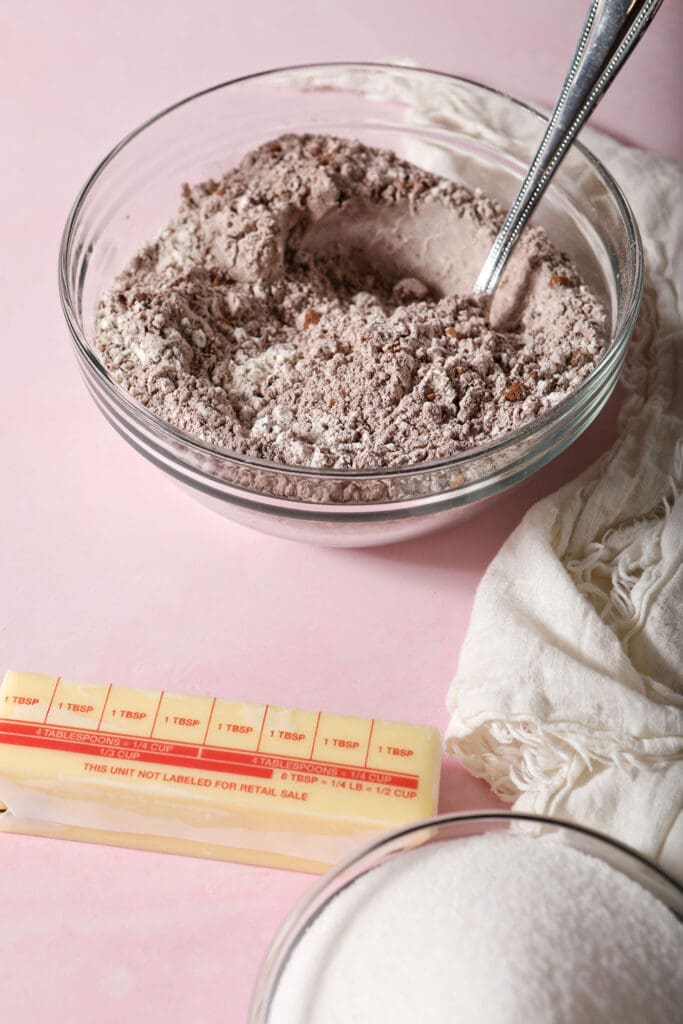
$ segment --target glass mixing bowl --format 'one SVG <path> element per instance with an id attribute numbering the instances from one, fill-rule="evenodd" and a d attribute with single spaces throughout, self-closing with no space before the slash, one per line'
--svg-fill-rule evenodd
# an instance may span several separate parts
<path id="1" fill-rule="evenodd" d="M 600 412 L 616 384 L 638 310 L 642 288 L 642 250 L 636 222 L 620 189 L 595 156 L 574 144 L 538 209 L 535 221 L 545 227 L 553 241 L 574 259 L 585 279 L 606 306 L 609 334 L 607 350 L 598 365 L 573 393 L 546 415 L 488 444 L 436 462 L 372 471 L 306 469 L 274 464 L 208 446 L 153 415 L 113 381 L 92 347 L 97 301 L 139 246 L 154 236 L 178 209 L 180 183 L 218 177 L 254 147 L 284 132 L 318 132 L 358 138 L 367 144 L 385 147 L 432 170 L 443 170 L 444 156 L 458 178 L 510 205 L 543 129 L 542 115 L 524 104 L 472 82 L 424 70 L 378 65 L 344 64 L 281 69 L 239 79 L 190 97 L 156 116 L 123 140 L 99 165 L 79 195 L 66 225 L 60 253 L 60 287 L 63 307 L 86 384 L 105 417 L 133 447 L 202 502 L 248 526 L 288 538 L 329 545 L 352 546 L 383 544 L 433 531 L 481 508 L 482 503 L 531 475 L 571 444 Z M 506 145 L 495 144 L 491 126 L 505 127 Z M 427 105 L 444 113 L 437 123 L 423 111 Z"/>
<path id="2" fill-rule="evenodd" d="M 441 815 L 394 832 L 360 850 L 323 876 L 299 901 L 276 934 L 259 972 L 250 1007 L 249 1024 L 267 1024 L 279 982 L 296 947 L 312 923 L 325 912 L 337 895 L 354 882 L 375 869 L 420 847 L 492 833 L 508 833 L 521 836 L 548 837 L 601 860 L 639 884 L 663 903 L 683 922 L 683 888 L 648 860 L 628 847 L 594 831 L 547 817 L 509 812 L 489 812 Z M 454 875 L 453 886 L 458 886 L 458 878 Z"/>

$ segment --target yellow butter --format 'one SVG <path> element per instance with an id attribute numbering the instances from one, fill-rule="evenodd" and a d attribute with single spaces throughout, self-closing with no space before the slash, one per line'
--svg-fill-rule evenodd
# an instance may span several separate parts
<path id="1" fill-rule="evenodd" d="M 435 813 L 439 786 L 440 737 L 434 728 L 326 713 L 78 681 L 8 670 L 0 687 L 0 809 L 0 831 L 26 833 L 321 872 L 365 841 Z"/>

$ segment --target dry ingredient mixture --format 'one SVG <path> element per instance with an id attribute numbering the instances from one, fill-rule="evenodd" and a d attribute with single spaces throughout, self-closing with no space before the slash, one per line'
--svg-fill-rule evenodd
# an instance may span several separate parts
<path id="1" fill-rule="evenodd" d="M 345 888 L 307 929 L 284 968 L 267 1024 L 443 1024 L 448 1021 L 487 1024 L 669 1024 L 679 1020 L 683 997 L 683 925 L 664 905 L 633 881 L 599 860 L 552 840 L 498 835 L 487 835 L 432 845 L 387 863 Z"/>
<path id="2" fill-rule="evenodd" d="M 444 457 L 491 440 L 550 409 L 571 392 L 595 365 L 605 344 L 605 312 L 568 260 L 551 245 L 541 228 L 526 229 L 491 306 L 468 293 L 504 215 L 500 207 L 485 195 L 425 171 L 387 151 L 328 136 L 286 135 L 255 150 L 220 180 L 184 187 L 179 215 L 134 257 L 98 306 L 95 345 L 111 377 L 160 418 L 213 446 L 291 466 L 370 468 L 411 464 Z"/>

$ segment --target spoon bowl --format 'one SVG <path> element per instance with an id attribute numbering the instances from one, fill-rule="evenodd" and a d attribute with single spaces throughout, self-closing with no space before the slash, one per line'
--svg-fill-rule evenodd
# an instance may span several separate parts
<path id="1" fill-rule="evenodd" d="M 568 253 L 607 311 L 607 346 L 601 361 L 568 397 L 543 416 L 486 444 L 434 462 L 380 469 L 332 471 L 282 465 L 208 446 L 157 417 L 123 390 L 103 365 L 94 346 L 94 319 L 99 298 L 136 249 L 167 223 L 177 207 L 179 182 L 217 178 L 248 151 L 282 132 L 327 132 L 386 147 L 428 169 L 483 188 L 506 206 L 512 201 L 544 123 L 539 114 L 523 104 L 475 83 L 431 72 L 391 66 L 355 64 L 280 69 L 228 83 L 191 97 L 155 117 L 118 144 L 92 175 L 77 200 L 66 227 L 60 257 L 60 284 L 64 311 L 85 382 L 101 412 L 136 452 L 203 504 L 231 519 L 280 537 L 331 546 L 371 546 L 420 536 L 479 514 L 488 502 L 530 477 L 574 441 L 599 413 L 615 386 L 638 309 L 642 285 L 642 252 L 635 220 L 618 186 L 597 159 L 580 145 L 573 146 L 537 214 L 555 245 Z M 421 112 L 420 97 L 436 99 L 447 116 L 439 126 Z M 201 528 L 188 504 L 188 524 Z"/>
<path id="2" fill-rule="evenodd" d="M 642 37 L 661 5 L 662 0 L 592 0 L 567 77 L 542 139 L 507 217 L 485 261 L 474 288 L 475 294 L 492 295 L 524 226 L 536 207 L 578 133 Z"/>

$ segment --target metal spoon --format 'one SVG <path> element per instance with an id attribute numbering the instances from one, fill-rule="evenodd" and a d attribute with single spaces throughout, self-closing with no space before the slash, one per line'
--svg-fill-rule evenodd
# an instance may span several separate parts
<path id="1" fill-rule="evenodd" d="M 528 220 L 575 137 L 649 25 L 663 0 L 592 0 L 570 69 L 544 135 L 521 188 L 489 253 L 474 287 L 474 293 L 492 295 L 512 250 Z"/>

